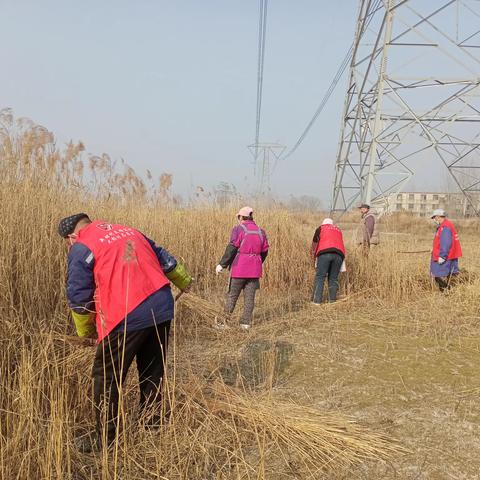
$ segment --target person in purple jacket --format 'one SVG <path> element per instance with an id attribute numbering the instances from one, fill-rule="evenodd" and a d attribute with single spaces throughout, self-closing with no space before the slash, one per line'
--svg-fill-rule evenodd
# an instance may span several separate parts
<path id="1" fill-rule="evenodd" d="M 237 214 L 239 225 L 235 226 L 231 232 L 230 241 L 225 250 L 224 254 L 216 268 L 216 275 L 220 274 L 225 268 L 230 268 L 230 280 L 225 309 L 228 314 L 233 313 L 242 289 L 244 293 L 244 310 L 240 322 L 240 327 L 245 330 L 250 329 L 252 321 L 256 291 L 260 286 L 259 280 L 262 276 L 263 270 L 263 264 L 268 254 L 269 246 L 266 234 L 253 220 L 253 209 L 249 207 L 242 207 Z"/>

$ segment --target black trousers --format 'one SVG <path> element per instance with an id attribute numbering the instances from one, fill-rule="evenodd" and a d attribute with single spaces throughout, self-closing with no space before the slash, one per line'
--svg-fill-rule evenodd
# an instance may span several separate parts
<path id="1" fill-rule="evenodd" d="M 458 273 L 454 273 L 446 277 L 434 277 L 435 281 L 437 284 L 441 293 L 448 291 L 451 287 L 455 285 L 456 281 L 457 281 Z"/>
<path id="2" fill-rule="evenodd" d="M 94 381 L 94 400 L 98 433 L 102 434 L 105 428 L 108 443 L 115 438 L 118 420 L 119 394 L 119 387 L 123 384 L 129 368 L 133 360 L 136 359 L 139 380 L 141 409 L 150 408 L 158 406 L 158 412 L 150 419 L 154 424 L 160 417 L 161 389 L 164 372 L 170 326 L 170 321 L 152 327 L 132 332 L 114 332 L 107 336 L 97 347 L 92 373 Z"/>

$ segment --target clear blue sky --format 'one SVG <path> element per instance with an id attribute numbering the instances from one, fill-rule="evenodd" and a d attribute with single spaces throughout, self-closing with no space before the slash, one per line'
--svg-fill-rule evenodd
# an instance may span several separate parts
<path id="1" fill-rule="evenodd" d="M 173 172 L 175 191 L 186 195 L 191 184 L 210 187 L 221 181 L 233 182 L 243 189 L 252 178 L 251 157 L 246 146 L 253 142 L 255 122 L 258 0 L 113 1 L 3 0 L 1 10 L 0 47 L 2 71 L 0 78 L 0 107 L 11 107 L 17 116 L 27 116 L 54 132 L 61 143 L 71 139 L 84 141 L 90 153 L 108 152 L 114 158 L 122 157 L 140 172 L 148 168 L 157 175 L 163 172 Z M 357 5 L 357 0 L 269 0 L 261 140 L 276 141 L 292 146 L 311 117 L 352 41 Z M 326 200 L 329 196 L 345 89 L 345 78 L 303 146 L 289 161 L 278 166 L 272 181 L 273 191 L 283 196 L 305 194 L 316 195 Z"/>

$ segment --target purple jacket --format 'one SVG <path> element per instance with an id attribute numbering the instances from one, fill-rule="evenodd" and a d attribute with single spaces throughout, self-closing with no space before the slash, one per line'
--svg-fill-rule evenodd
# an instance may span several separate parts
<path id="1" fill-rule="evenodd" d="M 245 221 L 232 229 L 230 240 L 230 244 L 237 249 L 236 255 L 231 265 L 231 278 L 261 278 L 263 273 L 262 264 L 262 258 L 269 248 L 268 240 L 264 231 L 256 225 L 254 221 Z"/>

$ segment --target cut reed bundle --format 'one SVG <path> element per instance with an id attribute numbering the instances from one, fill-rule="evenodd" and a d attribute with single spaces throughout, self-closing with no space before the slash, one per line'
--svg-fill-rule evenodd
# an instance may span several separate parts
<path id="1" fill-rule="evenodd" d="M 202 323 L 212 326 L 217 322 L 225 322 L 227 319 L 227 315 L 224 311 L 223 307 L 210 301 L 204 299 L 197 295 L 192 293 L 182 295 L 179 299 L 179 303 L 200 319 Z"/>
<path id="2" fill-rule="evenodd" d="M 39 356 L 46 357 L 48 364 L 55 366 L 55 368 L 64 368 L 67 376 L 76 374 L 80 371 L 85 372 L 88 377 L 89 375 L 95 352 L 96 343 L 94 339 L 88 338 L 83 338 L 72 335 L 63 334 L 56 332 L 50 332 L 41 335 L 42 341 L 41 345 L 37 346 L 39 352 Z"/>
<path id="3" fill-rule="evenodd" d="M 263 441 L 268 445 L 269 450 L 278 449 L 282 457 L 287 458 L 293 454 L 296 458 L 310 473 L 324 469 L 335 470 L 348 468 L 364 460 L 384 460 L 396 454 L 407 453 L 406 449 L 401 447 L 384 434 L 379 432 L 373 432 L 360 425 L 352 419 L 336 413 L 323 413 L 313 408 L 304 407 L 290 402 L 278 402 L 269 397 L 242 394 L 218 381 L 208 387 L 209 396 L 202 392 L 200 400 L 210 412 L 223 418 L 231 417 L 243 425 L 243 429 L 265 437 Z M 197 389 L 197 395 L 201 391 Z"/>

